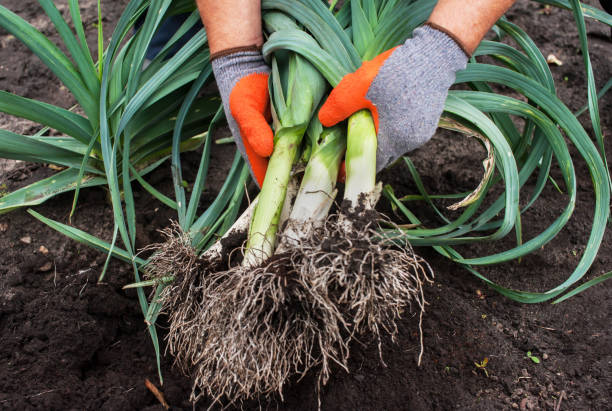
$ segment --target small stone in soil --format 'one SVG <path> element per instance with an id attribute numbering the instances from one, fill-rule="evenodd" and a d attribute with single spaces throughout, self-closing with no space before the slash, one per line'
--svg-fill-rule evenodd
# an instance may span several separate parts
<path id="1" fill-rule="evenodd" d="M 20 241 L 25 244 L 31 244 L 32 241 L 30 236 L 25 236 L 21 238 L 20 237 Z"/>
<path id="2" fill-rule="evenodd" d="M 44 272 L 50 271 L 53 267 L 53 264 L 50 262 L 48 262 L 39 268 L 39 271 Z"/>
<path id="3" fill-rule="evenodd" d="M 553 54 L 549 54 L 546 59 L 547 63 L 552 65 L 561 66 L 563 65 L 563 62 L 559 59 Z"/>
<path id="4" fill-rule="evenodd" d="M 50 252 L 49 251 L 45 246 L 41 245 L 38 250 L 41 254 L 46 255 Z"/>
<path id="5" fill-rule="evenodd" d="M 6 223 L 0 223 L 0 232 L 4 232 L 7 231 L 8 227 L 8 224 Z"/>
<path id="6" fill-rule="evenodd" d="M 522 411 L 535 409 L 537 406 L 537 399 L 534 397 L 530 396 L 523 399 L 520 404 L 520 408 Z"/>

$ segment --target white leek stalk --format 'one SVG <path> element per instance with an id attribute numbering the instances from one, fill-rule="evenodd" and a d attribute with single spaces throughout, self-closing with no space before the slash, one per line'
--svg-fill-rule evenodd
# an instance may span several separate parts
<path id="1" fill-rule="evenodd" d="M 275 86 L 271 96 L 276 128 L 274 151 L 270 160 L 260 195 L 260 200 L 252 219 L 243 266 L 250 267 L 260 264 L 266 260 L 273 254 L 276 244 L 276 237 L 282 210 L 292 169 L 306 129 L 326 89 L 326 82 L 319 72 L 308 62 L 296 54 L 291 54 L 286 66 L 280 68 L 274 59 L 271 82 Z M 286 73 L 288 81 L 285 91 L 281 92 L 281 70 Z"/>
<path id="2" fill-rule="evenodd" d="M 366 110 L 362 110 L 352 115 L 348 120 L 347 145 L 345 164 L 346 168 L 346 181 L 344 199 L 351 201 L 351 207 L 355 208 L 361 205 L 369 209 L 374 207 L 379 197 L 379 191 L 376 186 L 376 162 L 377 140 L 374 122 L 370 112 Z"/>
<path id="3" fill-rule="evenodd" d="M 311 229 L 316 227 L 324 222 L 335 199 L 337 192 L 335 188 L 339 169 L 346 146 L 346 137 L 341 127 L 323 129 L 316 117 L 309 128 L 309 134 L 312 142 L 310 159 L 306 167 L 304 174 L 287 226 L 284 233 L 285 241 L 283 248 L 297 244 L 303 238 L 308 235 Z"/>

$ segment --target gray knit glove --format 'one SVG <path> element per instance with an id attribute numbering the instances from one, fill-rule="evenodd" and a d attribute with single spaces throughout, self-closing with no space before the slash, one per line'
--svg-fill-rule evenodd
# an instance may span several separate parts
<path id="1" fill-rule="evenodd" d="M 263 183 L 269 157 L 273 150 L 273 133 L 268 123 L 270 116 L 270 105 L 268 87 L 269 68 L 264 61 L 261 52 L 253 46 L 228 50 L 216 53 L 211 56 L 213 70 L 223 103 L 228 124 L 237 146 L 244 158 L 248 163 L 253 177 L 260 187 Z"/>
<path id="2" fill-rule="evenodd" d="M 455 73 L 466 67 L 468 56 L 453 38 L 444 32 L 429 26 L 424 26 L 415 30 L 413 37 L 400 46 L 390 50 L 363 64 L 356 72 L 346 75 L 331 93 L 319 114 L 319 119 L 324 126 L 332 126 L 345 119 L 357 111 L 367 108 L 371 111 L 377 126 L 378 145 L 377 154 L 377 171 L 381 170 L 404 154 L 417 148 L 425 143 L 433 136 L 443 110 L 448 90 L 455 80 Z"/>

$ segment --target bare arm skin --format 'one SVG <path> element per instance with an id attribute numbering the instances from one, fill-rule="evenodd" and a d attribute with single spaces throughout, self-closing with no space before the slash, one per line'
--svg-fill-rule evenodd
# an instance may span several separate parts
<path id="1" fill-rule="evenodd" d="M 479 44 L 487 32 L 500 17 L 513 5 L 516 0 L 439 0 L 428 20 L 430 22 L 447 30 L 455 36 L 461 43 L 467 53 L 472 54 Z"/>
<path id="2" fill-rule="evenodd" d="M 197 0 L 197 5 L 207 32 L 211 54 L 231 48 L 254 45 L 262 46 L 263 40 L 261 18 L 261 0 Z M 444 28 L 456 36 L 470 55 L 475 50 L 486 33 L 491 27 L 512 5 L 517 0 L 439 0 L 428 21 Z"/>
<path id="3" fill-rule="evenodd" d="M 256 45 L 260 47 L 263 43 L 261 16 L 261 0 L 197 0 L 196 2 L 204 25 L 206 29 L 211 54 L 232 48 Z"/>

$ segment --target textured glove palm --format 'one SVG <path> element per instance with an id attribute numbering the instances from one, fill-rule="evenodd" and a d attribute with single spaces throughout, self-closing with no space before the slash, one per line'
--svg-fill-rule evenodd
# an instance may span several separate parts
<path id="1" fill-rule="evenodd" d="M 435 132 L 450 87 L 455 80 L 455 73 L 467 66 L 467 56 L 454 40 L 446 34 L 429 26 L 425 26 L 414 30 L 414 36 L 402 45 L 390 50 L 363 64 L 358 70 L 345 76 L 332 92 L 319 112 L 319 119 L 324 126 L 333 126 L 361 109 L 369 109 L 372 113 L 377 131 L 378 144 L 377 153 L 377 171 L 381 170 L 404 154 L 417 148 L 429 140 Z"/>

